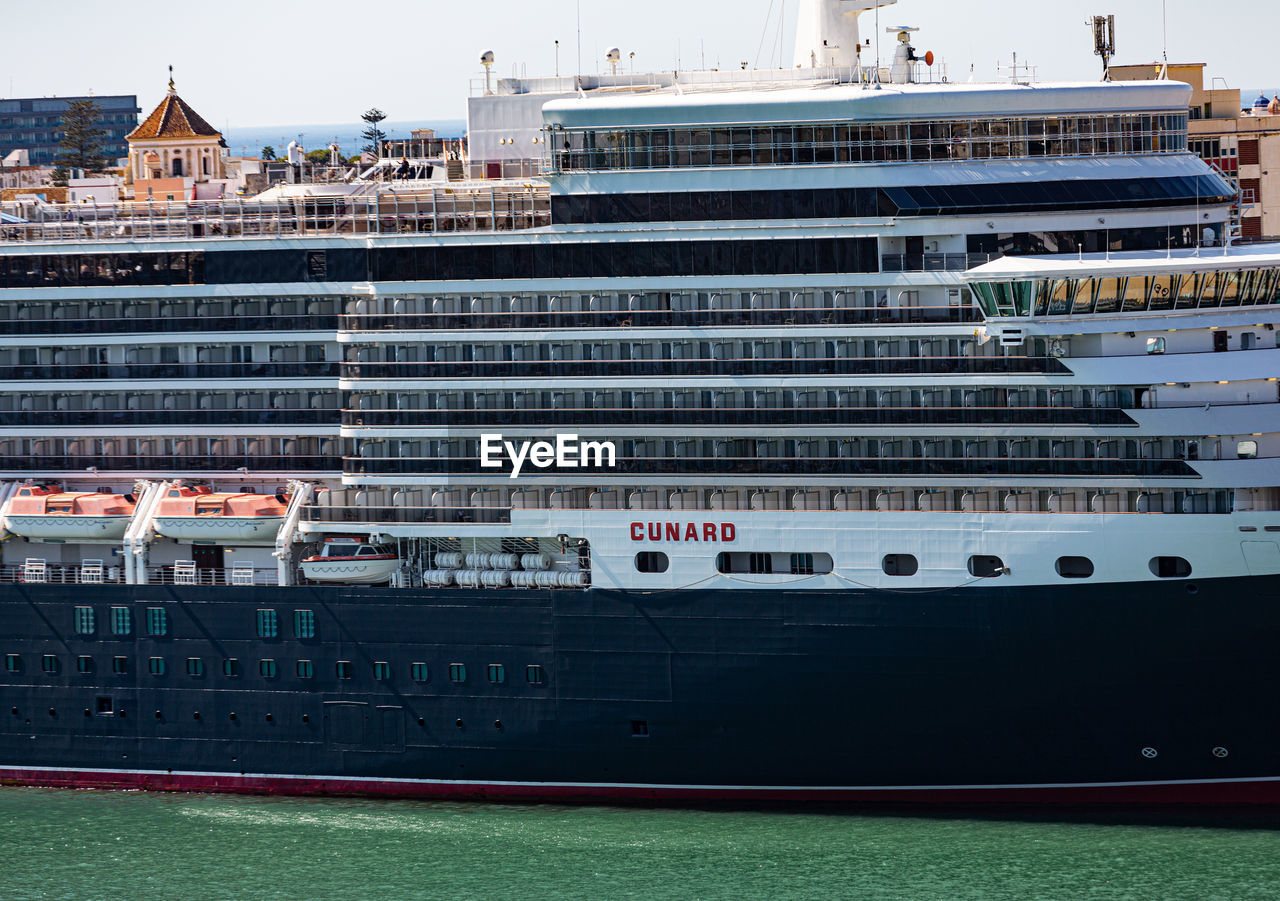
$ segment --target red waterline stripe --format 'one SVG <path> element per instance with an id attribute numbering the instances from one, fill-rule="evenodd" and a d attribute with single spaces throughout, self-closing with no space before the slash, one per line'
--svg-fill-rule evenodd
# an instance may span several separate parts
<path id="1" fill-rule="evenodd" d="M 0 784 L 53 787 L 298 796 L 340 796 L 507 801 L 553 801 L 818 803 L 909 804 L 924 806 L 1011 805 L 1102 806 L 1111 805 L 1227 806 L 1280 806 L 1280 781 L 1272 779 L 1103 785 L 1074 785 L 954 788 L 815 788 L 685 787 L 671 786 L 403 781 L 325 777 L 289 777 L 254 775 L 0 768 Z"/>

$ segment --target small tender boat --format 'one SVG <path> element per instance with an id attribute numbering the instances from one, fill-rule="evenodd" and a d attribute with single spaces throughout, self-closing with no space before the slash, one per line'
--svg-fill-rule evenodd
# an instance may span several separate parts
<path id="1" fill-rule="evenodd" d="M 157 533 L 172 540 L 211 542 L 227 545 L 237 544 L 268 545 L 274 543 L 287 509 L 288 497 L 281 495 L 273 495 L 213 493 L 208 486 L 182 486 L 171 488 L 157 506 L 154 522 Z"/>
<path id="2" fill-rule="evenodd" d="M 321 554 L 303 559 L 301 566 L 304 576 L 310 581 L 352 584 L 379 584 L 388 582 L 401 566 L 400 558 L 393 548 L 379 545 L 372 545 L 362 538 L 331 538 L 326 540 Z"/>
<path id="3" fill-rule="evenodd" d="M 12 497 L 7 515 L 8 530 L 23 538 L 75 542 L 112 542 L 122 540 L 134 511 L 135 500 L 134 496 L 91 492 L 66 492 L 53 486 L 24 486 Z"/>

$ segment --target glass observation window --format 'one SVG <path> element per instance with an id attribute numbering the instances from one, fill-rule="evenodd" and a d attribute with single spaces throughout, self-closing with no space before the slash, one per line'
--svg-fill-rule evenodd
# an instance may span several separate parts
<path id="1" fill-rule="evenodd" d="M 1197 273 L 1120 276 L 979 282 L 970 285 L 978 305 L 986 317 L 1088 315 L 1155 312 L 1189 309 L 1226 307 L 1276 303 L 1280 288 L 1280 269 L 1252 269 Z"/>

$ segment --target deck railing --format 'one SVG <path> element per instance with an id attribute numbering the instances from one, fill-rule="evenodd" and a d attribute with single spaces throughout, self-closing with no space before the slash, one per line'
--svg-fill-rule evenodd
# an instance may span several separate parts
<path id="1" fill-rule="evenodd" d="M 528 183 L 452 183 L 437 188 L 415 187 L 412 192 L 385 190 L 378 194 L 199 201 L 131 201 L 108 204 L 4 204 L 3 211 L 23 221 L 0 225 L 0 242 L 102 241 L 224 238 L 282 236 L 363 235 L 524 230 L 551 225 L 550 190 L 544 185 Z"/>
<path id="2" fill-rule="evenodd" d="M 43 566 L 33 566 L 29 563 L 10 565 L 0 565 L 0 584 L 125 584 L 124 566 L 121 558 L 114 558 L 100 568 L 91 563 L 47 563 L 40 561 Z M 205 586 L 273 586 L 277 584 L 278 571 L 274 568 L 234 567 L 212 569 L 198 569 L 194 571 L 194 581 L 180 580 L 175 566 L 147 566 L 147 583 L 155 585 L 170 585 L 181 584 Z"/>

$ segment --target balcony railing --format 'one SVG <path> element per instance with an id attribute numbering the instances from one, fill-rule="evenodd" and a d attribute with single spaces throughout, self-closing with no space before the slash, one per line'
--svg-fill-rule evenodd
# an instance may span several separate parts
<path id="1" fill-rule="evenodd" d="M 266 426 L 287 425 L 338 425 L 341 411 L 333 409 L 209 409 L 205 410 L 44 410 L 0 411 L 0 426 L 28 428 L 82 426 L 109 426 L 132 427 L 179 425 L 209 426 L 260 425 Z"/>
<path id="2" fill-rule="evenodd" d="M 476 507 L 456 508 L 434 507 L 336 507 L 319 505 L 303 507 L 303 521 L 314 523 L 386 523 L 409 524 L 417 523 L 464 524 L 498 524 L 511 522 L 511 509 L 504 507 Z"/>
<path id="3" fill-rule="evenodd" d="M 263 456 L 245 454 L 227 455 L 60 455 L 33 454 L 29 455 L 0 455 L 0 472 L 37 473 L 49 471 L 92 471 L 107 472 L 114 471 L 172 473 L 220 472 L 339 472 L 342 468 L 342 458 L 333 456 L 273 455 Z"/>
<path id="4" fill-rule="evenodd" d="M 339 319 L 337 315 L 235 316 L 171 317 L 161 315 L 136 318 L 95 319 L 91 318 L 25 320 L 21 319 L 0 319 L 0 335 L 56 335 L 209 332 L 272 331 L 276 332 L 309 331 L 337 332 Z"/>
<path id="5" fill-rule="evenodd" d="M 485 329 L 489 330 L 647 328 L 695 328 L 749 326 L 838 326 L 883 324 L 926 325 L 972 323 L 984 321 L 979 307 L 977 306 L 908 307 L 749 309 L 678 311 L 666 310 L 433 314 L 403 314 L 343 316 L 341 326 L 344 331 L 420 330 L 424 331 Z"/>
<path id="6" fill-rule="evenodd" d="M 22 221 L 0 225 L 0 241 L 97 241 L 116 242 L 132 239 L 208 239 L 268 236 L 302 236 L 497 231 L 510 231 L 551 225 L 550 189 L 544 184 L 458 182 L 438 187 L 416 185 L 400 193 L 389 189 L 375 195 L 293 198 L 279 200 L 143 201 L 93 205 L 47 204 L 7 208 Z"/>
<path id="7" fill-rule="evenodd" d="M 1057 358 L 1037 357 L 921 357 L 917 358 L 778 358 L 715 360 L 539 361 L 465 361 L 442 363 L 344 363 L 342 369 L 342 379 L 443 379 L 637 378 L 642 377 L 714 376 L 865 375 L 890 374 L 919 375 L 988 374 L 1069 374 L 1069 370 Z"/>
<path id="8" fill-rule="evenodd" d="M 899 254 L 882 256 L 882 272 L 938 272 L 963 271 L 983 265 L 999 258 L 1001 254 L 975 253 L 922 253 L 918 254 Z"/>
<path id="9" fill-rule="evenodd" d="M 657 426 L 742 426 L 765 427 L 843 425 L 865 426 L 886 425 L 967 425 L 1000 427 L 1014 425 L 1115 426 L 1137 426 L 1133 419 L 1122 409 L 1062 407 L 1043 408 L 975 407 L 852 408 L 810 407 L 770 408 L 625 408 L 604 408 L 500 410 L 347 410 L 342 413 L 342 426 L 354 428 L 396 427 L 506 427 Z"/>
<path id="10" fill-rule="evenodd" d="M 524 476 L 580 476 L 598 474 L 611 477 L 661 475 L 774 476 L 959 477 L 1022 476 L 1160 478 L 1198 478 L 1198 474 L 1183 460 L 1064 458 L 852 458 L 786 457 L 682 457 L 618 458 L 614 467 L 600 468 L 567 467 L 525 468 Z M 480 468 L 480 459 L 418 458 L 350 458 L 344 459 L 344 472 L 349 475 L 451 475 L 492 476 L 503 474 L 501 470 Z"/>
<path id="11" fill-rule="evenodd" d="M 339 373 L 339 364 L 335 362 L 313 362 L 309 363 L 198 363 L 68 364 L 41 365 L 31 364 L 0 366 L 0 380 L 44 381 L 59 380 L 162 380 L 186 379 L 219 380 L 257 378 L 336 379 Z"/>
<path id="12" fill-rule="evenodd" d="M 237 586 L 250 587 L 247 581 L 248 570 L 240 568 L 230 569 L 199 569 L 194 572 L 195 582 L 185 581 L 175 583 L 175 571 L 173 566 L 146 567 L 148 584 L 157 585 L 191 584 L 207 586 Z M 102 576 L 86 576 L 82 565 L 52 563 L 45 565 L 42 583 L 53 584 L 124 584 L 125 580 L 122 563 L 115 562 L 99 570 Z M 23 565 L 0 565 L 0 585 L 34 581 Z M 276 569 L 252 569 L 252 586 L 274 586 L 278 584 L 278 573 Z"/>

